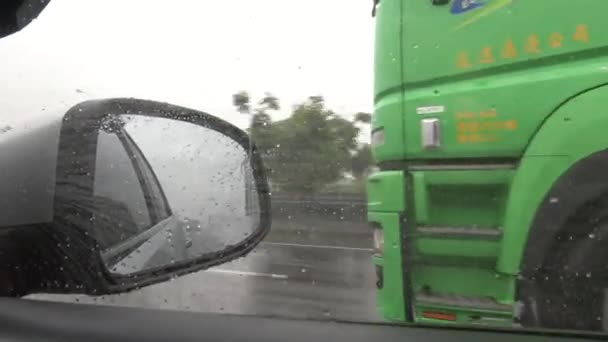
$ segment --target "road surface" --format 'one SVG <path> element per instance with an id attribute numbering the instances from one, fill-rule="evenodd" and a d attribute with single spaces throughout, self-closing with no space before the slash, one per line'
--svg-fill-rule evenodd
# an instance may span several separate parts
<path id="1" fill-rule="evenodd" d="M 365 321 L 381 321 L 375 310 L 375 276 L 371 261 L 371 232 L 365 222 L 352 222 L 309 217 L 301 217 L 296 219 L 282 219 L 274 221 L 272 233 L 254 251 L 244 258 L 208 270 L 195 273 L 161 284 L 154 285 L 131 293 L 99 297 L 38 294 L 29 297 L 36 299 L 167 309 L 311 319 L 327 319 Z"/>

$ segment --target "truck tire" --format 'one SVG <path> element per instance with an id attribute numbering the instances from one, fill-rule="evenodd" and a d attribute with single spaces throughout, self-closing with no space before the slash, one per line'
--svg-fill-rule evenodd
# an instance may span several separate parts
<path id="1" fill-rule="evenodd" d="M 558 237 L 543 269 L 538 272 L 535 278 L 537 289 L 528 292 L 535 306 L 537 325 L 544 328 L 581 330 L 590 331 L 604 331 L 608 325 L 608 314 L 605 315 L 606 304 L 605 291 L 608 287 L 608 209 L 598 209 L 599 204 L 604 208 L 608 208 L 608 201 L 602 199 L 581 211 L 573 219 L 568 221 L 568 226 Z"/>

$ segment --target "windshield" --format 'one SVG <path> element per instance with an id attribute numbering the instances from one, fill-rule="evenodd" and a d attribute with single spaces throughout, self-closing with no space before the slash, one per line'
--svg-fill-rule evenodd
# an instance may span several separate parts
<path id="1" fill-rule="evenodd" d="M 592 11 L 608 10 L 603 1 L 586 0 L 581 9 L 570 9 L 570 0 L 552 0 L 551 9 L 532 2 L 494 0 L 480 1 L 336 0 L 285 1 L 275 0 L 185 1 L 54 0 L 24 29 L 0 40 L 3 80 L 0 121 L 0 146 L 13 143 L 19 132 L 87 100 L 133 97 L 171 103 L 214 115 L 245 131 L 252 146 L 223 141 L 217 129 L 201 139 L 202 128 L 186 121 L 171 125 L 168 118 L 141 119 L 141 113 L 124 111 L 120 128 L 103 128 L 93 134 L 83 129 L 78 151 L 96 156 L 68 176 L 78 178 L 80 195 L 94 200 L 87 204 L 75 196 L 57 204 L 71 224 L 90 226 L 107 269 L 122 274 L 178 264 L 197 248 L 222 256 L 222 247 L 238 245 L 264 222 L 247 158 L 259 154 L 270 187 L 272 224 L 269 233 L 245 256 L 125 293 L 108 295 L 52 294 L 43 287 L 25 296 L 30 299 L 286 318 L 442 326 L 601 331 L 608 329 L 606 268 L 608 191 L 608 144 L 603 131 L 608 122 L 603 112 L 606 76 L 604 24 Z M 171 162 L 177 158 L 197 165 L 190 168 Z M 161 251 L 156 255 L 145 254 L 148 244 Z M 31 161 L 38 151 L 31 148 L 23 158 Z M 207 227 L 209 236 L 200 237 L 200 227 Z M 243 149 L 227 155 L 222 148 Z M 18 170 L 6 175 L 18 180 Z"/>

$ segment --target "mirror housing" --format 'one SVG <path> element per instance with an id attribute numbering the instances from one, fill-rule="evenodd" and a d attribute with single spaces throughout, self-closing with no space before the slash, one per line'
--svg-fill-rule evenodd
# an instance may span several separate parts
<path id="1" fill-rule="evenodd" d="M 0 285 L 0 295 L 22 295 L 39 292 L 52 293 L 80 293 L 98 295 L 124 292 L 218 265 L 246 255 L 265 237 L 271 226 L 270 193 L 262 161 L 255 146 L 244 131 L 218 118 L 202 112 L 165 103 L 129 98 L 119 98 L 84 102 L 71 108 L 58 120 L 53 120 L 22 130 L 16 128 L 0 135 L 0 164 L 10 166 L 4 175 L 0 174 L 0 190 L 6 195 L 0 201 L 0 252 L 13 251 L 13 256 L 0 272 L 0 277 L 11 280 L 11 284 Z M 148 175 L 138 167 L 134 168 L 141 185 L 154 181 L 158 189 L 146 191 L 141 204 L 158 212 L 159 203 L 164 203 L 166 214 L 136 233 L 126 234 L 133 224 L 113 224 L 138 221 L 117 221 L 134 201 L 124 201 L 124 206 L 98 205 L 99 179 L 103 176 L 98 167 L 109 163 L 100 161 L 99 156 L 103 151 L 100 136 L 119 136 L 134 146 L 132 159 L 149 168 Z M 171 153 L 169 147 L 185 148 L 202 141 L 197 152 L 203 156 L 213 150 L 227 151 L 224 164 L 214 164 L 207 161 L 221 159 L 216 157 L 197 163 L 198 158 L 186 158 L 184 153 Z M 219 225 L 220 233 L 227 232 L 221 248 L 211 248 L 205 243 Z M 180 205 L 191 205 L 204 198 L 200 217 L 189 217 L 194 211 L 180 210 Z M 191 180 L 178 172 L 191 168 L 202 186 L 186 186 Z M 119 163 L 114 150 L 107 152 L 111 171 Z M 198 222 L 199 238 L 192 238 L 192 222 Z M 104 240 L 98 235 L 102 226 L 104 234 L 115 234 Z M 127 179 L 126 175 L 113 173 L 111 179 Z M 163 135 L 165 131 L 167 137 L 162 143 L 152 144 Z M 159 170 L 176 165 L 172 174 Z M 217 222 L 234 225 L 225 230 Z M 144 259 L 139 256 L 147 253 L 156 256 Z M 148 122 L 139 128 L 132 122 Z M 242 166 L 235 174 L 235 162 Z M 203 135 L 212 137 L 210 141 L 202 139 Z M 218 180 L 217 175 L 223 172 L 227 173 Z M 164 160 L 171 155 L 174 161 Z M 245 209 L 235 211 L 234 206 Z M 157 245 L 151 254 L 152 244 Z"/>

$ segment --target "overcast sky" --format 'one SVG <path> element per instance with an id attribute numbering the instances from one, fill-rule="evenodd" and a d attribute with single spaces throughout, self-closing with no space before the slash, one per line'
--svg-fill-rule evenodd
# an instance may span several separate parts
<path id="1" fill-rule="evenodd" d="M 347 114 L 359 111 L 371 111 L 372 102 L 373 20 L 370 15 L 372 0 L 185 0 L 159 1 L 153 0 L 53 0 L 37 20 L 17 34 L 0 40 L 0 78 L 4 86 L 0 98 L 0 122 L 9 124 L 18 117 L 40 115 L 57 106 L 73 104 L 86 99 L 115 96 L 131 96 L 164 101 L 205 111 L 243 127 L 248 121 L 231 107 L 231 94 L 241 89 L 249 90 L 256 98 L 266 91 L 274 93 L 287 108 L 310 95 L 323 94 L 332 109 Z M 286 112 L 275 114 L 277 118 L 285 116 Z"/>

